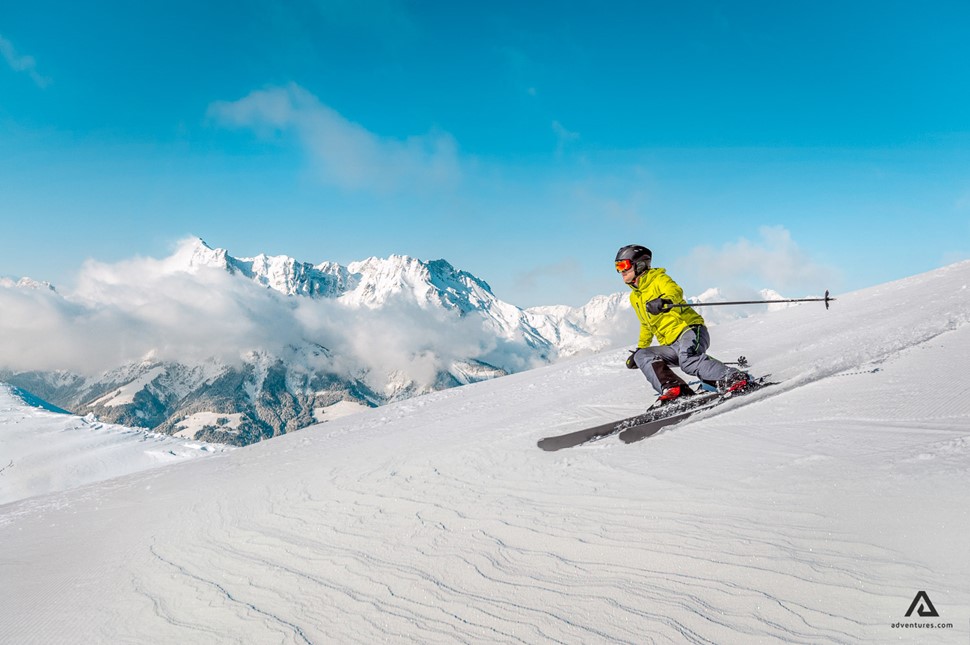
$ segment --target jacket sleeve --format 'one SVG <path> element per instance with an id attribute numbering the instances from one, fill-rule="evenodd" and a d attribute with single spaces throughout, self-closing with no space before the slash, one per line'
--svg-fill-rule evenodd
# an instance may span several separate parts
<path id="1" fill-rule="evenodd" d="M 652 343 L 654 336 L 653 332 L 644 317 L 645 313 L 639 307 L 639 300 L 635 294 L 631 292 L 630 299 L 631 308 L 632 308 L 640 323 L 640 331 L 637 348 L 644 348 L 649 347 Z"/>
<path id="2" fill-rule="evenodd" d="M 660 279 L 660 284 L 658 284 L 660 291 L 661 297 L 667 299 L 671 300 L 675 303 L 683 303 L 687 302 L 684 298 L 683 289 L 671 278 L 665 274 Z"/>
<path id="3" fill-rule="evenodd" d="M 654 335 L 651 331 L 649 326 L 641 322 L 640 329 L 640 334 L 637 348 L 645 348 L 650 346 L 653 341 Z"/>

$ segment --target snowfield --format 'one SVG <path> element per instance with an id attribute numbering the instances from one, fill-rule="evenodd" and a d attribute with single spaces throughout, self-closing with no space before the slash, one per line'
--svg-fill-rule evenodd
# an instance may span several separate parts
<path id="1" fill-rule="evenodd" d="M 622 349 L 387 405 L 236 450 L 0 505 L 0 643 L 483 643 L 967 643 L 970 636 L 970 376 L 970 261 L 840 297 L 829 311 L 815 302 L 716 326 L 711 353 L 727 361 L 745 354 L 756 371 L 783 383 L 722 406 L 717 413 L 628 446 L 613 438 L 552 454 L 536 449 L 537 439 L 639 412 L 653 399 L 641 374 L 624 369 Z M 925 592 L 939 616 L 906 615 L 919 591 Z"/>
<path id="2" fill-rule="evenodd" d="M 0 505 L 28 497 L 72 489 L 82 485 L 180 461 L 208 456 L 231 450 L 229 446 L 183 439 L 149 431 L 100 422 L 90 416 L 80 417 L 51 406 L 18 388 L 0 383 L 0 499 Z"/>

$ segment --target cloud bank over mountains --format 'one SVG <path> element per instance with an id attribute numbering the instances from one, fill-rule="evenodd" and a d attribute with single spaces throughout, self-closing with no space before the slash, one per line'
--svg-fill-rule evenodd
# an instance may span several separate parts
<path id="1" fill-rule="evenodd" d="M 90 261 L 81 268 L 75 289 L 66 294 L 42 284 L 22 281 L 20 287 L 0 289 L 3 335 L 0 341 L 0 360 L 6 368 L 60 370 L 92 373 L 146 357 L 159 360 L 200 361 L 211 357 L 232 363 L 253 350 L 279 354 L 284 348 L 309 343 L 326 347 L 336 356 L 352 354 L 369 366 L 402 369 L 418 364 L 433 351 L 442 362 L 472 356 L 493 359 L 511 372 L 530 366 L 534 359 L 515 351 L 500 353 L 501 339 L 478 318 L 469 316 L 452 303 L 437 302 L 419 276 L 399 275 L 402 270 L 421 271 L 424 264 L 411 258 L 371 259 L 354 267 L 354 271 L 370 271 L 371 279 L 328 263 L 315 268 L 285 257 L 238 260 L 195 239 L 187 239 L 168 259 L 136 258 L 112 264 Z M 478 305 L 504 306 L 513 316 L 518 310 L 497 300 L 484 282 L 476 281 Z M 506 328 L 504 340 L 515 343 L 514 332 Z M 462 285 L 457 285 L 442 290 L 454 295 Z M 438 266 L 459 275 L 447 262 Z"/>

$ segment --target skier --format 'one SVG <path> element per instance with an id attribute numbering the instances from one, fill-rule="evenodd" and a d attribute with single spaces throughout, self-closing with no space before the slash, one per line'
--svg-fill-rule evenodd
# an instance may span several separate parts
<path id="1" fill-rule="evenodd" d="M 660 405 L 678 398 L 695 394 L 684 380 L 672 371 L 671 365 L 679 366 L 682 371 L 717 387 L 721 393 L 738 392 L 747 387 L 750 376 L 707 355 L 710 337 L 703 318 L 690 307 L 670 307 L 674 304 L 686 304 L 681 287 L 667 275 L 664 268 L 651 268 L 652 252 L 639 244 L 621 247 L 616 256 L 615 267 L 631 290 L 630 301 L 641 324 L 638 346 L 626 361 L 627 368 L 641 370 L 658 394 Z M 658 346 L 651 346 L 655 336 L 658 342 Z"/>

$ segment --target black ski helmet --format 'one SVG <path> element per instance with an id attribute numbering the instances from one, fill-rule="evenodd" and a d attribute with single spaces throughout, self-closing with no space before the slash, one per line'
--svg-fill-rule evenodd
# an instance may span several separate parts
<path id="1" fill-rule="evenodd" d="M 647 271 L 650 267 L 652 256 L 651 251 L 646 247 L 639 245 L 628 245 L 619 249 L 616 255 L 615 262 L 619 271 L 620 263 L 625 260 L 629 260 L 634 268 L 635 275 L 638 276 Z"/>

